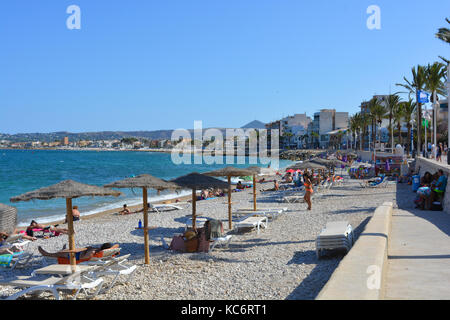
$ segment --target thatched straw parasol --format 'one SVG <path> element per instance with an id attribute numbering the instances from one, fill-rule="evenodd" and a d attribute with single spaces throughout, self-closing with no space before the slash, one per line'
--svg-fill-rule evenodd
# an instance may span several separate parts
<path id="1" fill-rule="evenodd" d="M 105 185 L 105 187 L 112 188 L 143 188 L 143 209 L 144 231 L 145 260 L 145 264 L 149 264 L 149 250 L 148 227 L 148 198 L 147 189 L 155 189 L 159 191 L 169 189 L 175 190 L 181 188 L 177 185 L 166 181 L 148 174 L 143 174 L 135 177 L 128 178 Z"/>
<path id="2" fill-rule="evenodd" d="M 118 196 L 123 193 L 117 191 L 108 189 L 101 187 L 84 184 L 70 180 L 66 180 L 59 183 L 23 194 L 10 199 L 11 202 L 28 201 L 36 199 L 43 200 L 47 200 L 57 198 L 66 198 L 66 204 L 67 216 L 69 235 L 68 233 L 69 241 L 69 245 L 70 263 L 72 266 L 76 266 L 74 233 L 73 222 L 72 203 L 72 199 L 87 196 Z"/>
<path id="3" fill-rule="evenodd" d="M 4 232 L 9 234 L 13 232 L 14 232 L 17 222 L 17 208 L 3 204 L 0 203 L 0 232 Z"/>
<path id="4" fill-rule="evenodd" d="M 333 173 L 334 175 L 335 167 L 341 167 L 342 165 L 346 166 L 347 164 L 344 162 L 337 159 L 327 159 L 315 158 L 310 161 L 313 162 L 314 162 L 325 166 L 333 170 Z"/>
<path id="5" fill-rule="evenodd" d="M 205 173 L 203 174 L 207 176 L 223 177 L 227 177 L 228 181 L 228 205 L 229 225 L 229 229 L 232 229 L 232 221 L 231 198 L 231 177 L 250 176 L 254 175 L 254 171 L 248 170 L 249 169 L 244 169 L 232 167 L 226 167 L 217 170 Z"/>
<path id="6" fill-rule="evenodd" d="M 209 188 L 220 188 L 224 189 L 228 188 L 228 184 L 225 182 L 218 179 L 194 172 L 177 178 L 169 181 L 183 188 L 192 189 L 192 225 L 195 229 L 196 213 L 196 190 L 199 190 Z"/>
<path id="7" fill-rule="evenodd" d="M 291 169 L 296 170 L 300 169 L 301 170 L 309 169 L 316 170 L 325 170 L 327 167 L 324 165 L 320 164 L 316 162 L 310 161 L 305 161 L 302 163 L 297 163 L 293 165 L 288 167 L 287 169 Z"/>

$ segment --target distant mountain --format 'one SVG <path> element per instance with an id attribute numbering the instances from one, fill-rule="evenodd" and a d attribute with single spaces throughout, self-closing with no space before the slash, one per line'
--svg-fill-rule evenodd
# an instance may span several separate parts
<path id="1" fill-rule="evenodd" d="M 241 127 L 243 129 L 265 129 L 265 124 L 263 122 L 256 120 L 253 121 Z"/>
<path id="2" fill-rule="evenodd" d="M 109 140 L 120 140 L 124 138 L 130 138 L 132 137 L 140 139 L 157 140 L 167 140 L 171 139 L 172 133 L 175 130 L 157 130 L 155 131 L 113 131 L 91 132 L 76 133 L 64 132 L 42 133 L 30 133 L 6 134 L 0 133 L 0 140 L 6 140 L 14 142 L 31 142 L 35 141 L 48 142 L 61 141 L 64 137 L 68 137 L 70 142 L 76 142 L 82 140 L 96 141 Z M 225 137 L 226 128 L 214 128 L 222 132 Z M 192 137 L 194 137 L 194 132 L 191 128 L 189 131 Z M 206 130 L 212 128 L 203 128 L 203 132 Z"/>
<path id="3" fill-rule="evenodd" d="M 173 130 L 161 130 L 157 131 L 146 131 L 128 132 L 114 131 L 92 132 L 76 133 L 64 132 L 42 133 L 22 133 L 10 135 L 10 134 L 0 134 L 0 140 L 7 140 L 17 142 L 36 141 L 47 142 L 60 141 L 65 137 L 69 137 L 69 141 L 92 140 L 119 140 L 123 138 L 132 137 L 151 139 L 169 139 Z"/>

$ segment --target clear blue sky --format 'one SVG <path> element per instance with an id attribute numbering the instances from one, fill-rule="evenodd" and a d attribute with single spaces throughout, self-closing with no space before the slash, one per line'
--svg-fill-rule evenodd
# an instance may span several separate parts
<path id="1" fill-rule="evenodd" d="M 399 90 L 395 85 L 405 74 L 409 79 L 412 65 L 435 62 L 439 55 L 450 57 L 450 47 L 433 36 L 438 28 L 446 26 L 445 17 L 450 17 L 450 1 L 373 0 L 317 1 L 285 0 L 137 0 L 123 1 L 85 0 L 39 0 L 33 1 L 5 0 L 0 3 L 0 133 L 69 131 L 74 132 L 112 130 L 147 130 L 193 128 L 193 120 L 202 120 L 205 127 L 238 127 L 255 119 L 266 122 L 291 114 L 305 112 L 309 115 L 322 108 L 335 108 L 340 111 L 356 112 L 361 101 L 368 99 L 374 94 L 385 94 Z M 81 30 L 68 30 L 66 8 L 73 3 L 81 8 Z M 368 30 L 366 8 L 373 3 L 381 8 L 381 30 Z"/>

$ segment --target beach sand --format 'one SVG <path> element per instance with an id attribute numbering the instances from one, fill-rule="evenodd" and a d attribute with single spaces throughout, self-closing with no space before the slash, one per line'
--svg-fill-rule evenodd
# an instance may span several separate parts
<path id="1" fill-rule="evenodd" d="M 192 209 L 191 203 L 181 203 L 183 209 L 149 214 L 149 225 L 157 228 L 149 231 L 150 245 L 150 265 L 144 265 L 143 231 L 136 228 L 143 213 L 120 216 L 112 214 L 113 210 L 85 218 L 75 223 L 75 239 L 77 247 L 102 244 L 106 242 L 119 243 L 122 249 L 121 254 L 130 254 L 129 263 L 136 264 L 138 268 L 132 278 L 121 278 L 109 292 L 100 294 L 96 299 L 162 299 L 166 300 L 181 299 L 233 299 L 238 300 L 261 299 L 314 299 L 325 284 L 343 257 L 343 253 L 334 253 L 317 260 L 315 250 L 315 238 L 328 221 L 346 220 L 354 227 L 356 237 L 361 233 L 377 206 L 386 201 L 395 202 L 396 184 L 389 184 L 387 188 L 364 189 L 359 186 L 359 181 L 346 178 L 345 184 L 320 192 L 313 200 L 313 209 L 307 212 L 305 203 L 278 203 L 274 192 L 262 192 L 258 190 L 272 188 L 273 183 L 257 184 L 258 208 L 276 208 L 287 207 L 289 212 L 268 223 L 268 228 L 257 234 L 255 230 L 243 230 L 238 233 L 228 230 L 227 197 L 197 201 L 197 215 L 222 220 L 225 228 L 233 237 L 229 248 L 217 248 L 211 253 L 179 253 L 167 250 L 162 245 L 161 236 L 168 245 L 173 236 L 183 232 Z M 29 275 L 33 269 L 55 262 L 44 259 L 37 251 L 38 245 L 51 252 L 60 250 L 67 241 L 67 235 L 46 239 L 40 239 L 30 244 L 27 250 L 35 255 L 34 266 L 13 271 L 3 270 L 0 276 L 5 280 L 17 275 Z M 252 208 L 252 188 L 232 194 L 233 208 Z M 7 295 L 16 291 L 8 287 L 0 287 L 0 294 Z M 143 206 L 135 206 L 134 211 Z M 42 294 L 50 299 L 50 295 Z"/>

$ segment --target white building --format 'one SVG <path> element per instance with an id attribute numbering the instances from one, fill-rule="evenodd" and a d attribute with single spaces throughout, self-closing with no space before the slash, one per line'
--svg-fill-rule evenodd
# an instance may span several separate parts
<path id="1" fill-rule="evenodd" d="M 295 148 L 301 148 L 305 147 L 304 145 L 303 136 L 307 134 L 308 125 L 312 122 L 311 118 L 305 114 L 295 114 L 291 116 L 286 117 L 280 120 L 281 134 L 282 136 L 284 133 L 283 144 L 284 147 Z"/>
<path id="2" fill-rule="evenodd" d="M 314 119 L 312 123 L 308 126 L 309 145 L 313 148 L 317 147 L 322 148 L 328 148 L 330 141 L 330 136 L 336 134 L 340 132 L 345 132 L 348 128 L 348 112 L 338 112 L 334 109 L 323 109 L 318 112 L 314 113 Z"/>

